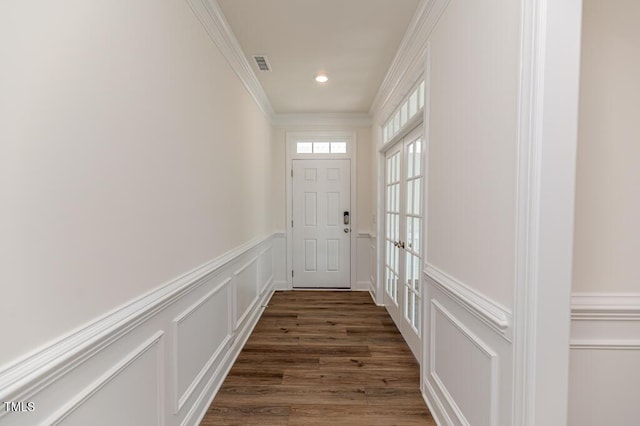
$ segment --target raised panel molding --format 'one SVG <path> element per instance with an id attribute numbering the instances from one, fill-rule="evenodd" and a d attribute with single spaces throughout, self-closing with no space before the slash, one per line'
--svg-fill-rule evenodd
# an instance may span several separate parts
<path id="1" fill-rule="evenodd" d="M 258 283 L 258 276 L 257 265 L 258 257 L 256 256 L 234 272 L 235 301 L 234 306 L 238 309 L 242 309 L 242 312 L 236 311 L 235 317 L 236 319 L 234 328 L 238 328 L 244 321 L 249 314 L 259 298 Z M 238 295 L 240 290 L 247 291 L 253 291 L 253 294 L 248 293 L 239 298 Z M 249 300 L 245 300 L 247 296 Z"/>
<path id="2" fill-rule="evenodd" d="M 356 273 L 357 279 L 355 286 L 352 290 L 363 291 L 371 291 L 372 285 L 371 272 L 372 268 L 370 248 L 371 247 L 370 232 L 358 232 L 356 237 L 357 247 L 356 254 L 357 252 L 357 269 Z"/>
<path id="3" fill-rule="evenodd" d="M 260 274 L 260 286 L 259 293 L 262 294 L 269 286 L 273 282 L 274 278 L 274 270 L 273 266 L 274 262 L 273 255 L 273 250 L 272 245 L 266 249 L 260 252 L 259 256 L 260 262 L 259 268 Z"/>
<path id="4" fill-rule="evenodd" d="M 422 389 L 424 398 L 438 424 L 448 425 L 483 424 L 491 425 L 510 424 L 512 416 L 512 403 L 513 357 L 514 345 L 508 337 L 511 324 L 509 312 L 495 304 L 490 312 L 486 307 L 489 299 L 470 289 L 466 285 L 448 279 L 446 274 L 431 271 L 424 270 L 424 314 L 423 324 L 425 336 L 423 350 Z M 502 329 L 492 317 L 502 317 L 495 313 L 501 311 L 507 326 Z"/>
<path id="5" fill-rule="evenodd" d="M 287 260 L 287 237 L 286 232 L 274 232 L 273 239 L 273 271 L 274 275 L 273 280 L 273 290 L 289 290 L 290 286 L 288 281 Z"/>
<path id="6" fill-rule="evenodd" d="M 163 331 L 158 331 L 149 338 L 136 349 L 111 368 L 92 384 L 70 401 L 64 404 L 62 408 L 43 423 L 49 425 L 58 425 L 69 417 L 85 403 L 97 394 L 111 382 L 125 371 L 147 352 L 161 344 L 164 333 Z M 162 350 L 158 350 L 156 361 L 156 372 L 158 381 L 157 398 L 157 417 L 159 426 L 165 424 L 162 398 L 163 392 L 163 365 Z"/>
<path id="7" fill-rule="evenodd" d="M 232 299 L 232 293 L 229 288 L 232 281 L 230 277 L 221 283 L 199 300 L 184 311 L 172 321 L 173 347 L 173 375 L 172 373 L 174 396 L 174 414 L 178 413 L 195 390 L 214 363 L 228 346 L 232 338 L 233 334 L 232 326 L 233 322 L 231 305 Z M 179 343 L 180 327 L 183 322 L 201 308 L 223 289 L 226 290 L 226 297 L 224 297 L 224 302 L 227 306 L 226 324 L 222 324 L 224 327 L 226 335 L 211 354 L 206 362 L 201 368 L 184 392 L 180 393 L 179 384 L 180 365 L 179 348 Z M 220 326 L 219 322 L 214 322 L 209 324 L 203 324 L 210 326 Z"/>
<path id="8" fill-rule="evenodd" d="M 37 409 L 28 416 L 19 416 L 0 409 L 0 424 L 22 425 L 84 422 L 91 410 L 109 413 L 118 418 L 119 412 L 110 411 L 136 400 L 136 392 L 144 392 L 145 408 L 135 412 L 137 424 L 196 425 L 203 416 L 256 323 L 273 292 L 275 242 L 278 238 L 275 234 L 252 240 L 188 272 L 94 321 L 72 334 L 65 336 L 36 353 L 30 355 L 0 371 L 0 401 L 34 401 Z M 215 347 L 207 344 L 198 350 L 197 368 L 190 369 L 179 386 L 180 360 L 176 355 L 182 342 L 179 337 L 210 328 L 212 316 L 209 311 L 216 313 L 215 319 L 224 330 L 217 335 Z M 235 328 L 235 285 L 239 275 L 250 287 L 251 302 L 243 314 L 239 327 Z M 151 367 L 150 360 L 157 355 L 157 367 Z M 159 403 L 154 403 L 157 382 Z M 158 406 L 158 416 L 148 408 Z M 136 379 L 145 388 L 138 390 Z M 257 295 L 260 285 L 264 286 L 261 295 Z M 228 309 L 224 312 L 222 302 Z"/>
<path id="9" fill-rule="evenodd" d="M 439 288 L 455 300 L 468 311 L 497 332 L 506 339 L 511 341 L 513 332 L 512 327 L 512 317 L 511 312 L 496 302 L 474 290 L 469 286 L 459 281 L 432 265 L 428 264 L 424 270 L 424 274 Z"/>
<path id="10" fill-rule="evenodd" d="M 436 332 L 437 324 L 437 313 L 441 314 L 468 342 L 476 347 L 490 362 L 490 392 L 489 396 L 490 404 L 488 416 L 490 420 L 488 424 L 494 426 L 498 425 L 497 418 L 498 392 L 499 387 L 498 380 L 498 354 L 469 329 L 447 309 L 436 300 L 431 300 L 431 306 L 430 337 L 431 339 L 429 361 L 429 373 L 441 394 L 445 399 L 455 415 L 459 423 L 465 425 L 471 425 L 464 414 L 450 393 L 442 379 L 438 374 L 436 366 L 437 359 L 436 354 L 438 336 Z"/>

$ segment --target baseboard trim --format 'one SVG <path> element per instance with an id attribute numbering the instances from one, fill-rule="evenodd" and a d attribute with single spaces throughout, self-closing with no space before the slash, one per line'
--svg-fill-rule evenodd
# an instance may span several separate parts
<path id="1" fill-rule="evenodd" d="M 437 396 L 434 390 L 431 386 L 428 381 L 424 380 L 423 383 L 423 388 L 422 395 L 429 410 L 437 425 L 452 425 L 454 424 L 451 420 L 446 410 Z"/>
<path id="2" fill-rule="evenodd" d="M 357 281 L 355 287 L 351 290 L 356 291 L 370 291 L 370 288 L 371 286 L 369 281 Z"/>
<path id="3" fill-rule="evenodd" d="M 273 287 L 274 291 L 286 291 L 291 290 L 287 281 L 274 281 L 273 283 Z"/>

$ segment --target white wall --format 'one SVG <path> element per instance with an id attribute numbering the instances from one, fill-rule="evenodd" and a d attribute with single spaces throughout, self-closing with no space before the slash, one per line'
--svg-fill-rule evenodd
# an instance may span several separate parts
<path id="1" fill-rule="evenodd" d="M 637 24 L 640 17 L 640 3 L 632 0 L 615 0 L 604 2 L 596 0 L 584 0 L 579 131 L 576 195 L 576 213 L 573 288 L 574 292 L 640 292 L 640 270 L 637 266 L 637 257 L 640 252 L 640 198 L 637 193 L 640 186 L 640 104 L 638 100 L 640 93 L 640 28 Z"/>
<path id="2" fill-rule="evenodd" d="M 271 163 L 270 125 L 221 55 L 185 1 L 160 1 L 26 2 L 10 0 L 0 3 L 0 50 L 3 64 L 0 70 L 0 200 L 0 283 L 0 323 L 13 325 L 4 331 L 0 354 L 0 367 L 157 287 L 183 273 L 257 237 L 268 235 L 273 228 L 270 215 Z"/>
<path id="3" fill-rule="evenodd" d="M 570 370 L 569 424 L 583 426 L 607 424 L 626 425 L 637 424 L 640 408 L 637 403 L 640 363 L 640 271 L 637 266 L 637 257 L 640 252 L 640 199 L 637 192 L 640 187 L 640 108 L 638 101 L 640 94 L 640 28 L 637 24 L 640 19 L 640 3 L 632 0 L 614 0 L 610 1 L 584 0 L 579 126 L 574 247 L 573 286 L 574 297 Z"/>
<path id="4" fill-rule="evenodd" d="M 430 82 L 431 91 L 430 108 L 427 233 L 426 262 L 444 271 L 508 308 L 513 304 L 515 257 L 515 205 L 519 59 L 520 7 L 518 2 L 500 0 L 484 2 L 452 0 L 430 36 L 431 73 Z"/>

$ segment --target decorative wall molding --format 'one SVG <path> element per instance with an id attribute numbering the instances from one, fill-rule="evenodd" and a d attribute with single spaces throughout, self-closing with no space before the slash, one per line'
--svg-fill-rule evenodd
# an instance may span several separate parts
<path id="1" fill-rule="evenodd" d="M 459 281 L 432 265 L 427 264 L 424 270 L 424 274 L 438 287 L 462 306 L 468 311 L 497 332 L 506 339 L 510 341 L 512 337 L 512 319 L 511 312 L 496 302 L 478 292 L 469 286 Z"/>
<path id="2" fill-rule="evenodd" d="M 220 291 L 231 285 L 233 279 L 227 278 L 204 296 L 185 310 L 172 321 L 173 348 L 173 375 L 172 373 L 174 396 L 174 414 L 178 413 L 193 393 L 198 385 L 214 363 L 229 344 L 233 335 L 231 312 L 231 291 L 228 291 L 227 303 L 229 303 L 229 310 L 227 316 L 227 334 L 218 347 L 212 354 L 182 395 L 179 395 L 178 382 L 179 366 L 178 345 L 179 327 L 182 322 L 215 296 Z"/>
<path id="3" fill-rule="evenodd" d="M 180 426 L 188 426 L 198 424 L 201 422 L 219 390 L 254 328 L 261 316 L 264 310 L 263 306 L 267 306 L 273 294 L 273 291 L 269 291 L 258 298 L 258 302 L 255 307 L 241 327 L 236 332 L 232 346 L 226 354 L 216 370 L 205 385 L 202 391 L 180 424 Z"/>
<path id="4" fill-rule="evenodd" d="M 228 316 L 236 313 L 233 305 L 235 289 L 232 279 L 237 265 L 254 265 L 245 270 L 247 281 L 257 293 L 261 274 L 261 263 L 256 260 L 272 252 L 273 235 L 252 240 L 188 272 L 96 320 L 73 333 L 62 337 L 51 345 L 8 366 L 0 374 L 0 401 L 35 401 L 38 408 L 35 415 L 16 417 L 15 413 L 0 410 L 0 425 L 5 421 L 17 425 L 40 423 L 47 419 L 55 420 L 64 414 L 59 407 L 67 409 L 75 404 L 83 404 L 95 390 L 83 391 L 97 377 L 105 377 L 106 372 L 110 374 L 113 358 L 121 352 L 127 353 L 152 333 L 169 334 L 173 337 L 162 344 L 170 347 L 159 352 L 171 354 L 170 362 L 162 364 L 162 413 L 168 425 L 177 425 L 188 411 L 194 411 L 194 401 L 204 401 L 214 396 L 201 394 L 207 389 L 215 389 L 225 378 L 219 375 L 231 366 L 224 364 L 240 352 L 243 339 L 247 338 L 262 311 L 262 303 L 271 297 L 271 276 L 259 297 L 252 297 L 252 302 L 244 314 L 244 321 L 236 331 L 232 331 L 234 316 L 215 324 L 226 337 L 213 353 L 200 354 L 193 381 L 190 372 L 186 388 L 177 389 L 176 370 L 177 366 L 175 328 L 180 321 L 195 321 L 189 318 L 214 298 L 229 308 Z M 188 327 L 208 328 L 199 318 Z M 206 388 L 205 381 L 213 383 L 212 387 Z M 169 383 L 168 392 L 164 390 L 164 383 Z M 54 406 L 49 403 L 54 400 L 58 401 Z"/>
<path id="5" fill-rule="evenodd" d="M 377 123 L 381 124 L 424 72 L 424 62 L 428 39 L 438 20 L 448 5 L 450 0 L 422 0 L 419 4 L 401 42 L 397 52 L 373 101 L 369 113 Z"/>
<path id="6" fill-rule="evenodd" d="M 436 324 L 436 316 L 438 312 L 455 327 L 469 342 L 475 346 L 490 360 L 491 368 L 491 393 L 490 397 L 491 405 L 489 415 L 491 426 L 497 425 L 498 379 L 498 355 L 474 333 L 470 330 L 457 318 L 436 300 L 431 300 L 431 331 L 430 335 L 432 340 L 430 347 L 430 359 L 429 372 L 436 385 L 457 418 L 458 422 L 462 424 L 469 424 L 462 411 L 458 406 L 440 377 L 436 369 L 436 356 L 435 352 L 437 337 L 435 330 Z"/>
<path id="7" fill-rule="evenodd" d="M 68 402 L 47 420 L 42 424 L 53 425 L 58 425 L 71 415 L 75 411 L 123 372 L 144 354 L 161 343 L 164 335 L 164 331 L 158 331 L 143 343 L 136 349 L 116 364 L 92 384 L 81 392 L 77 397 Z M 162 373 L 162 363 L 163 351 L 159 350 L 156 362 L 157 376 L 160 386 L 163 386 Z M 158 416 L 159 424 L 164 424 L 164 419 L 163 402 L 160 397 L 162 394 L 161 389 L 158 389 Z"/>
<path id="8" fill-rule="evenodd" d="M 217 1 L 215 0 L 186 0 L 209 36 L 225 58 L 231 67 L 248 91 L 264 114 L 271 119 L 275 112 L 264 90 L 231 29 Z"/>
<path id="9" fill-rule="evenodd" d="M 373 120 L 369 114 L 349 113 L 319 113 L 315 114 L 299 113 L 293 114 L 275 114 L 272 118 L 272 125 L 276 127 L 316 126 L 324 126 L 361 127 L 371 127 Z"/>
<path id="10" fill-rule="evenodd" d="M 255 293 L 252 299 L 247 306 L 244 312 L 237 312 L 236 317 L 237 319 L 234 324 L 234 329 L 237 329 L 245 320 L 252 311 L 255 306 L 260 294 L 257 280 L 259 275 L 257 272 L 253 278 L 253 284 Z M 258 256 L 255 256 L 245 264 L 233 273 L 234 279 L 234 285 L 236 288 L 234 292 L 237 296 L 240 276 L 248 274 L 246 271 L 255 265 L 257 269 L 258 261 Z M 237 299 L 234 305 L 237 306 Z M 248 279 L 252 279 L 250 275 Z"/>
<path id="11" fill-rule="evenodd" d="M 640 330 L 640 294 L 636 293 L 573 293 L 572 298 L 571 318 L 572 322 L 572 335 L 570 344 L 571 350 L 640 350 L 640 342 L 638 338 Z"/>
<path id="12" fill-rule="evenodd" d="M 6 367 L 0 374 L 0 401 L 19 400 L 26 393 L 33 393 L 69 370 L 74 368 L 100 350 L 168 305 L 199 287 L 203 278 L 214 272 L 251 249 L 268 240 L 272 236 L 267 236 L 254 239 L 234 249 L 211 261 L 199 266 L 126 305 L 107 314 L 86 326 L 62 338 L 53 344 Z"/>
<path id="13" fill-rule="evenodd" d="M 569 392 L 569 425 L 633 424 L 637 423 L 638 407 L 628 404 L 628 394 L 636 390 L 640 371 L 640 293 L 572 293 L 570 356 Z"/>
<path id="14" fill-rule="evenodd" d="M 512 372 L 513 342 L 506 337 L 505 331 L 477 310 L 477 300 L 472 297 L 474 304 L 470 303 L 468 295 L 446 280 L 444 285 L 425 273 L 424 278 L 425 310 L 423 351 L 422 390 L 434 417 L 444 420 L 438 424 L 485 424 L 490 425 L 509 424 L 512 417 Z M 461 354 L 462 358 L 448 356 L 452 353 Z M 460 377 L 466 377 L 463 382 L 458 381 Z"/>
<path id="15" fill-rule="evenodd" d="M 618 340 L 596 339 L 572 339 L 570 345 L 571 349 L 602 350 L 640 350 L 640 339 L 630 340 Z"/>
<path id="16" fill-rule="evenodd" d="M 572 296 L 571 316 L 573 320 L 618 321 L 640 321 L 640 293 L 574 293 Z"/>

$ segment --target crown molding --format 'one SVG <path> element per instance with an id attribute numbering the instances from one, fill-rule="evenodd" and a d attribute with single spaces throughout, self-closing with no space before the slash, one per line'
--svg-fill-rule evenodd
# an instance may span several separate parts
<path id="1" fill-rule="evenodd" d="M 404 36 L 393 60 L 380 86 L 368 114 L 378 122 L 384 121 L 406 94 L 417 80 L 424 72 L 425 57 L 429 36 L 451 0 L 421 0 Z"/>
<path id="2" fill-rule="evenodd" d="M 276 114 L 272 116 L 272 125 L 276 127 L 316 126 L 337 126 L 360 127 L 368 127 L 372 125 L 372 119 L 370 115 L 365 113 L 291 113 L 289 114 Z"/>
<path id="3" fill-rule="evenodd" d="M 218 0 L 186 0 L 196 16 L 213 42 L 218 48 L 236 74 L 257 104 L 261 111 L 269 118 L 273 117 L 275 112 L 263 88 L 255 74 L 242 49 L 226 19 L 217 1 Z"/>

